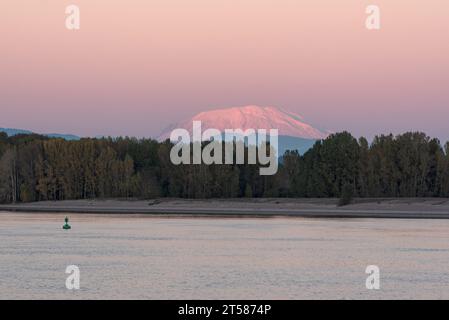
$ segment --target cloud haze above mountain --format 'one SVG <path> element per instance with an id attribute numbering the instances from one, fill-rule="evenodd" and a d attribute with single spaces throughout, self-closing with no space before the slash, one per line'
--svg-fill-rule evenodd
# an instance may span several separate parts
<path id="1" fill-rule="evenodd" d="M 157 136 L 165 126 L 198 113 L 224 106 L 260 105 L 280 106 L 286 110 L 300 114 L 312 124 L 332 131 L 349 130 L 356 136 L 363 135 L 369 138 L 378 133 L 398 133 L 410 130 L 419 130 L 448 141 L 447 120 L 449 116 L 449 21 L 447 15 L 449 3 L 441 0 L 414 1 L 404 0 L 375 0 L 381 10 L 381 30 L 369 31 L 364 27 L 366 2 L 356 0 L 294 0 L 189 0 L 116 1 L 98 0 L 76 0 L 81 12 L 81 30 L 67 31 L 64 24 L 66 3 L 58 1 L 1 0 L 0 5 L 0 36 L 2 40 L 0 59 L 0 127 L 23 128 L 36 132 L 67 132 L 82 136 L 112 135 Z"/>

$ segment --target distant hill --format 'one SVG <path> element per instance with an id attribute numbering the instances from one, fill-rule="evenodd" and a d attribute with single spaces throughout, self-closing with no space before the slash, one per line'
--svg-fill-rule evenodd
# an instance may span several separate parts
<path id="1" fill-rule="evenodd" d="M 278 153 L 280 157 L 281 156 L 288 150 L 297 150 L 299 154 L 303 154 L 311 148 L 312 148 L 315 143 L 318 140 L 312 139 L 307 139 L 289 136 L 280 136 L 278 137 L 279 141 L 278 140 L 279 149 Z"/>
<path id="2" fill-rule="evenodd" d="M 36 133 L 28 130 L 27 130 L 11 128 L 0 128 L 0 132 L 4 132 L 9 136 L 14 136 L 20 134 L 31 134 Z M 76 140 L 80 140 L 80 137 L 76 136 L 77 135 L 66 134 L 48 133 L 50 134 L 43 133 L 45 134 L 37 133 L 46 136 L 53 138 L 61 138 L 69 141 Z"/>
<path id="3" fill-rule="evenodd" d="M 0 132 L 5 132 L 8 136 L 12 136 L 20 134 L 32 134 L 32 132 L 27 130 L 18 129 L 6 128 L 0 128 Z"/>
<path id="4" fill-rule="evenodd" d="M 75 135 L 67 134 L 63 134 L 52 133 L 48 134 L 43 134 L 46 136 L 53 138 L 61 138 L 69 141 L 73 141 L 80 140 L 80 137 Z"/>

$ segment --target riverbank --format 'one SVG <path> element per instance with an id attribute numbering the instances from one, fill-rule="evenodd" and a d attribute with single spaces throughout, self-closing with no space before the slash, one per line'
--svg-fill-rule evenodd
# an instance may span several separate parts
<path id="1" fill-rule="evenodd" d="M 353 203 L 342 207 L 338 207 L 338 199 L 298 199 L 270 198 L 268 199 L 214 199 L 200 200 L 178 199 L 138 200 L 83 200 L 47 201 L 20 204 L 0 205 L 0 211 L 58 213 L 93 213 L 126 214 L 180 215 L 193 216 L 249 216 L 260 217 L 283 216 L 339 218 L 399 218 L 422 219 L 449 219 L 449 199 L 435 198 L 369 199 L 355 199 Z"/>

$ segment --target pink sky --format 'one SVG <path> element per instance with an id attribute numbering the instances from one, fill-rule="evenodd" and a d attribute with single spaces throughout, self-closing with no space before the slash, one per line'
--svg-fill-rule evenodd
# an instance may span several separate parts
<path id="1" fill-rule="evenodd" d="M 334 131 L 346 129 L 357 135 L 371 137 L 377 133 L 397 133 L 409 130 L 421 130 L 445 140 L 449 140 L 449 2 L 443 0 L 190 0 L 1 0 L 0 5 L 0 127 L 24 128 L 40 132 L 62 132 L 86 136 L 111 135 L 157 136 L 164 127 L 201 111 L 220 107 L 255 104 L 265 106 L 277 106 L 303 115 L 306 121 L 319 128 Z M 81 30 L 71 32 L 65 28 L 65 7 L 70 4 L 79 5 L 81 12 Z M 381 8 L 381 31 L 370 31 L 365 28 L 365 7 L 374 3 Z"/>

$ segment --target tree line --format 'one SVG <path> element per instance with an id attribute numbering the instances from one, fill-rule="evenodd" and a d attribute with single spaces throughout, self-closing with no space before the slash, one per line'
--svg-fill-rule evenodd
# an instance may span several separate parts
<path id="1" fill-rule="evenodd" d="M 0 133 L 0 203 L 8 203 L 53 200 L 106 198 L 133 198 L 148 199 L 162 197 L 201 198 L 264 197 L 340 197 L 344 196 L 369 197 L 449 197 L 449 142 L 443 147 L 437 139 L 432 139 L 423 133 L 411 132 L 396 136 L 390 135 L 379 135 L 370 143 L 364 138 L 357 139 L 347 132 L 341 132 L 319 141 L 302 156 L 296 151 L 287 151 L 280 160 L 278 172 L 272 176 L 260 176 L 258 165 L 239 164 L 227 165 L 173 165 L 170 160 L 170 152 L 172 145 L 169 141 L 160 142 L 150 139 L 122 138 L 82 139 L 78 141 L 69 141 L 36 135 L 20 135 L 9 137 L 4 133 Z"/>

